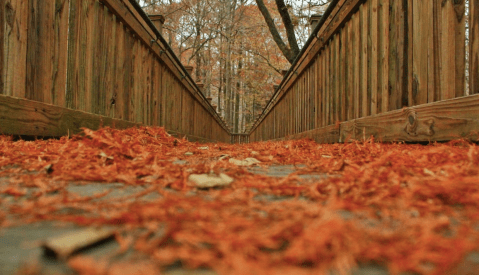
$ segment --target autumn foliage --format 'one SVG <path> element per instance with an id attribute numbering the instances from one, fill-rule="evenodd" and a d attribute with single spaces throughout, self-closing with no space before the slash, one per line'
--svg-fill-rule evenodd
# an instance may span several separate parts
<path id="1" fill-rule="evenodd" d="M 84 129 L 84 135 L 56 140 L 14 141 L 5 135 L 0 138 L 0 165 L 2 175 L 0 225 L 6 227 L 43 221 L 57 221 L 86 226 L 113 225 L 118 231 L 116 238 L 122 253 L 131 247 L 148 256 L 148 265 L 141 265 L 145 272 L 157 272 L 179 260 L 187 268 L 207 267 L 220 274 L 325 274 L 329 269 L 346 273 L 359 264 L 375 263 L 386 266 L 392 274 L 408 271 L 423 274 L 447 274 L 470 252 L 478 247 L 479 195 L 479 150 L 477 146 L 464 141 L 424 145 L 384 144 L 373 141 L 326 145 L 307 140 L 256 143 L 239 145 L 221 144 L 207 144 L 208 150 L 198 149 L 204 145 L 169 136 L 162 128 L 143 127 L 124 130 L 106 128 L 96 131 Z M 128 186 L 143 186 L 142 190 L 126 199 L 103 199 L 111 190 L 84 197 L 68 191 L 66 187 L 73 182 L 82 185 L 118 182 Z M 133 267 L 124 263 L 109 266 L 102 260 L 79 257 L 70 259 L 70 266 L 82 274 L 118 274 Z M 225 173 L 236 180 L 230 186 L 218 189 L 196 189 L 189 184 L 188 175 L 203 173 Z M 239 167 L 228 162 L 228 158 L 242 158 L 253 157 L 261 161 L 259 170 L 265 169 L 263 173 L 252 173 L 251 168 Z M 295 172 L 285 177 L 266 176 L 268 167 L 276 165 L 296 165 Z M 148 200 L 140 199 L 149 193 L 159 193 L 159 198 Z"/>

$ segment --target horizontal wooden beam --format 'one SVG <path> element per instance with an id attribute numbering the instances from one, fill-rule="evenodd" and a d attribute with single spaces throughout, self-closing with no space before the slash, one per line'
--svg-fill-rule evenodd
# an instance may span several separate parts
<path id="1" fill-rule="evenodd" d="M 81 128 L 86 128 L 94 130 L 104 127 L 110 127 L 118 129 L 123 129 L 142 126 L 142 124 L 107 117 L 52 105 L 30 100 L 0 95 L 0 134 L 26 136 L 51 137 L 58 137 L 81 133 Z M 168 133 L 175 137 L 180 138 L 184 137 L 190 141 L 205 142 L 216 142 L 218 141 L 196 136 L 183 134 L 175 131 L 167 130 Z"/>
<path id="2" fill-rule="evenodd" d="M 0 133 L 8 135 L 17 135 L 36 136 L 57 137 L 80 133 L 83 127 L 95 130 L 103 126 L 108 126 L 120 129 L 141 126 L 141 124 L 131 122 L 88 113 L 82 111 L 74 110 L 30 100 L 0 95 Z"/>
<path id="3" fill-rule="evenodd" d="M 331 125 L 324 127 L 320 128 L 303 132 L 296 134 L 287 136 L 283 138 L 277 139 L 277 141 L 284 140 L 307 139 L 311 139 L 319 143 L 338 143 L 340 139 L 340 130 L 339 126 L 335 125 Z"/>
<path id="4" fill-rule="evenodd" d="M 185 138 L 189 141 L 191 142 L 208 143 L 213 143 L 218 142 L 217 140 L 209 139 L 197 136 L 184 134 L 182 133 L 170 130 L 167 130 L 167 134 L 168 133 L 173 136 L 180 139 Z"/>
<path id="5" fill-rule="evenodd" d="M 463 97 L 447 100 L 406 108 L 377 115 L 344 122 L 340 124 L 340 141 L 343 142 L 350 140 L 364 140 L 369 139 L 372 135 L 376 140 L 383 141 L 404 141 L 411 142 L 434 141 L 444 141 L 463 138 L 473 141 L 479 141 L 479 95 Z"/>

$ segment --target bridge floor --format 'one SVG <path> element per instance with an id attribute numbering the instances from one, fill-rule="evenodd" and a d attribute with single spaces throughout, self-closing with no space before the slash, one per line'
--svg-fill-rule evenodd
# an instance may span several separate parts
<path id="1" fill-rule="evenodd" d="M 160 128 L 138 128 L 140 129 L 85 131 L 85 135 L 58 140 L 14 141 L 8 137 L 1 137 L 0 180 L 0 266 L 3 274 L 88 274 L 254 274 L 348 274 L 425 274 L 472 274 L 479 269 L 479 150 L 476 145 L 461 141 L 426 145 L 384 144 L 374 142 L 322 145 L 307 140 L 245 144 L 241 145 L 192 143 L 169 136 Z M 94 234 L 78 235 L 94 228 L 101 228 L 105 234 L 100 238 Z M 197 181 L 190 175 L 203 175 L 206 181 Z M 57 253 L 56 257 L 49 254 L 44 246 Z M 75 249 L 68 249 L 75 242 L 79 243 Z M 58 238 L 66 233 L 67 241 Z"/>

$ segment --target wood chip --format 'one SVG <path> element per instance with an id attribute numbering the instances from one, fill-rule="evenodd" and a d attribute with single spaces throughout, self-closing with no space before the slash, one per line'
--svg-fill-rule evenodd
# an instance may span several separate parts
<path id="1" fill-rule="evenodd" d="M 260 163 L 262 162 L 254 158 L 247 158 L 243 160 L 240 160 L 232 158 L 228 160 L 230 161 L 229 162 L 236 165 L 241 166 L 249 166 Z"/>
<path id="2" fill-rule="evenodd" d="M 115 232 L 111 229 L 101 228 L 86 228 L 77 231 L 60 236 L 51 238 L 46 240 L 42 245 L 46 254 L 55 256 L 61 259 L 66 259 L 74 253 L 78 251 L 92 246 L 113 237 Z"/>
<path id="3" fill-rule="evenodd" d="M 188 179 L 192 184 L 193 182 L 193 186 L 200 188 L 206 188 L 219 187 L 226 186 L 230 184 L 234 181 L 234 179 L 225 174 L 221 173 L 219 176 L 215 175 L 203 174 L 193 174 L 188 177 Z"/>

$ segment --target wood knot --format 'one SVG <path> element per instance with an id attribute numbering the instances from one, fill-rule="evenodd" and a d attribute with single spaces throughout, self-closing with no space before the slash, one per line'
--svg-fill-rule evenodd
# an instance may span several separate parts
<path id="1" fill-rule="evenodd" d="M 11 3 L 7 2 L 5 6 L 5 17 L 6 23 L 10 26 L 8 27 L 13 28 L 13 26 L 15 18 L 16 12 Z"/>
<path id="2" fill-rule="evenodd" d="M 422 120 L 421 121 L 418 119 L 416 111 L 412 109 L 405 109 L 406 115 L 406 124 L 404 129 L 407 134 L 415 137 L 421 135 L 428 136 L 432 136 L 435 134 L 434 127 L 435 122 L 433 118 Z"/>
<path id="3" fill-rule="evenodd" d="M 405 132 L 409 135 L 413 136 L 417 136 L 417 130 L 418 126 L 417 113 L 412 109 L 405 109 L 407 121 L 406 120 Z"/>

